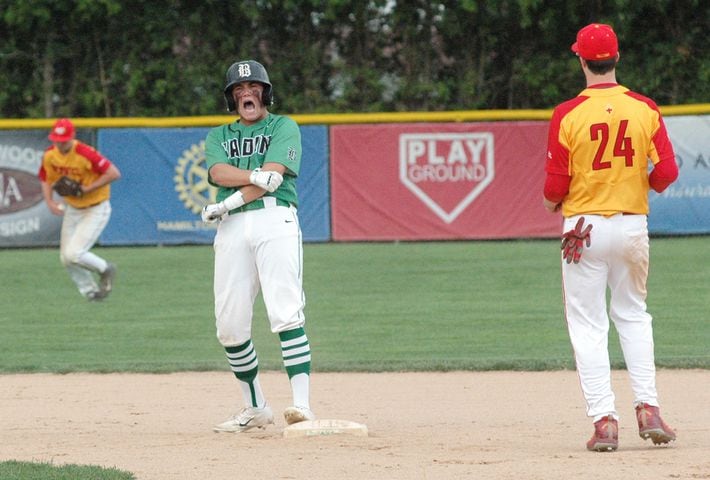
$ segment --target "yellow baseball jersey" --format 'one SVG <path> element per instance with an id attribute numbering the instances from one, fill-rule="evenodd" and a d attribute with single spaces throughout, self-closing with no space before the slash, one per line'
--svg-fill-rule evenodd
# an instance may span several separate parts
<path id="1" fill-rule="evenodd" d="M 77 181 L 83 185 L 89 185 L 109 169 L 111 165 L 110 161 L 93 148 L 75 139 L 71 150 L 64 155 L 53 145 L 45 151 L 38 175 L 41 180 L 53 185 L 60 177 L 67 176 Z M 76 208 L 84 208 L 98 204 L 110 198 L 110 185 L 107 184 L 80 197 L 72 196 L 63 197 L 68 204 Z"/>
<path id="2" fill-rule="evenodd" d="M 589 87 L 576 97 L 555 107 L 550 124 L 546 169 L 547 174 L 570 176 L 569 191 L 562 203 L 562 214 L 566 217 L 581 214 L 596 214 L 609 216 L 618 213 L 648 214 L 649 160 L 655 165 L 663 159 L 674 158 L 673 150 L 659 110 L 653 101 L 618 84 L 606 84 Z"/>

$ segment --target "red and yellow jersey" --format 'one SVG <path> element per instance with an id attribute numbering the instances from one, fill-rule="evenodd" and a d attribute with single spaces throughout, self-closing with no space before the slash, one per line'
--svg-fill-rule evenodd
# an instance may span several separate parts
<path id="1" fill-rule="evenodd" d="M 649 183 L 648 164 L 649 160 L 655 165 L 664 160 L 674 160 L 674 153 L 659 110 L 653 101 L 622 86 L 614 84 L 604 84 L 587 88 L 574 98 L 555 107 L 550 125 L 546 166 L 546 172 L 550 175 L 564 175 L 570 177 L 569 190 L 562 203 L 562 214 L 567 217 L 579 214 L 590 214 L 611 215 L 622 212 L 646 215 L 649 211 L 648 200 Z"/>
<path id="2" fill-rule="evenodd" d="M 62 176 L 67 176 L 79 182 L 83 185 L 89 185 L 109 169 L 111 165 L 110 161 L 93 148 L 75 139 L 70 151 L 63 155 L 53 144 L 44 153 L 38 175 L 41 181 L 53 184 Z M 83 208 L 97 204 L 110 198 L 110 185 L 107 184 L 80 197 L 71 196 L 63 197 L 67 203 L 76 208 Z"/>

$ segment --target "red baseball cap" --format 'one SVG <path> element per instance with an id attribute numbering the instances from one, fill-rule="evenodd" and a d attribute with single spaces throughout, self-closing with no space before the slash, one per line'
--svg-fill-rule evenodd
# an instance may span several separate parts
<path id="1" fill-rule="evenodd" d="M 585 60 L 605 60 L 613 58 L 618 54 L 618 38 L 610 25 L 594 23 L 586 26 L 577 32 L 576 42 L 571 46 L 571 50 Z"/>
<path id="2" fill-rule="evenodd" d="M 74 138 L 75 134 L 75 129 L 73 124 L 68 118 L 62 118 L 56 121 L 48 137 L 50 141 L 55 142 L 65 142 L 70 140 Z"/>

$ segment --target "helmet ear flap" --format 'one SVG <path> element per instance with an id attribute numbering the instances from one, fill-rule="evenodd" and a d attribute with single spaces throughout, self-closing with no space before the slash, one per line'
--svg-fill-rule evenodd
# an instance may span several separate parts
<path id="1" fill-rule="evenodd" d="M 264 88 L 262 94 L 262 102 L 264 106 L 268 107 L 272 105 L 273 103 L 273 90 L 271 85 L 264 84 Z"/>
<path id="2" fill-rule="evenodd" d="M 232 112 L 236 111 L 236 105 L 234 100 L 232 96 L 232 87 L 224 92 L 224 96 L 226 101 L 227 109 L 228 112 Z"/>

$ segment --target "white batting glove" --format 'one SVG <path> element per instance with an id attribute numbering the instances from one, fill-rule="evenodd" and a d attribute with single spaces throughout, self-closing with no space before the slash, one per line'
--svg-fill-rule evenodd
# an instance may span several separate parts
<path id="1" fill-rule="evenodd" d="M 221 202 L 204 206 L 201 213 L 202 220 L 206 223 L 214 223 L 231 210 L 242 206 L 246 203 L 240 190 L 225 199 Z"/>
<path id="2" fill-rule="evenodd" d="M 203 207 L 201 214 L 202 221 L 209 224 L 214 223 L 220 219 L 223 215 L 229 211 L 224 204 L 224 202 L 220 202 L 216 204 L 210 204 Z"/>
<path id="3" fill-rule="evenodd" d="M 250 177 L 250 183 L 268 191 L 269 192 L 273 192 L 280 186 L 283 181 L 282 175 L 275 171 L 265 171 L 258 168 L 251 172 Z"/>

